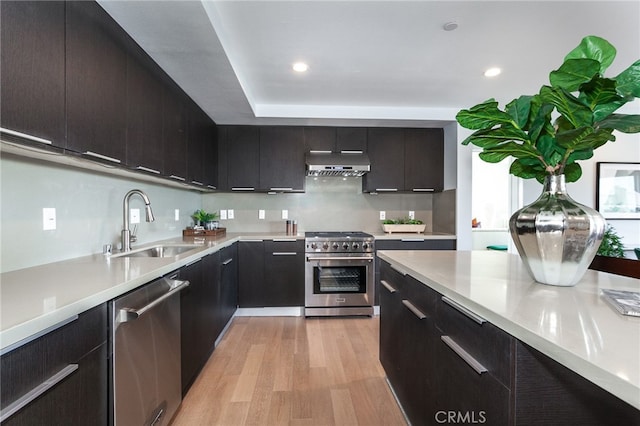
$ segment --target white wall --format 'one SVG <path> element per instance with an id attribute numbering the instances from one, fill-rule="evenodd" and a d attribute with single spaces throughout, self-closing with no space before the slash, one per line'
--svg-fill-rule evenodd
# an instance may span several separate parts
<path id="1" fill-rule="evenodd" d="M 142 190 L 149 196 L 156 221 L 151 223 L 144 222 L 144 204 L 138 196 L 133 197 L 130 207 L 141 209 L 141 222 L 138 227 L 138 244 L 179 236 L 181 232 L 191 221 L 190 214 L 201 206 L 201 197 L 199 193 L 138 181 L 3 153 L 0 163 L 1 191 L 0 206 L 0 271 L 4 272 L 101 252 L 103 244 L 110 243 L 115 246 L 119 241 L 123 222 L 122 212 L 124 195 L 130 190 L 136 188 Z M 57 215 L 57 230 L 42 231 L 42 210 L 46 207 L 55 207 Z M 180 221 L 174 221 L 174 209 L 180 209 Z"/>

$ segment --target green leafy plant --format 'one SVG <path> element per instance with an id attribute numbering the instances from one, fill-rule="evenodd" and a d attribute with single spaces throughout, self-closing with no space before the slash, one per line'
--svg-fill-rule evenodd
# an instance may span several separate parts
<path id="1" fill-rule="evenodd" d="M 400 218 L 396 219 L 387 219 L 383 221 L 383 224 L 422 224 L 424 223 L 420 220 L 416 219 L 403 218 Z"/>
<path id="2" fill-rule="evenodd" d="M 604 233 L 602 241 L 597 253 L 597 255 L 609 257 L 625 258 L 624 250 L 624 246 L 622 242 L 622 238 L 620 237 L 612 226 L 608 225 Z"/>
<path id="3" fill-rule="evenodd" d="M 626 133 L 640 133 L 640 115 L 614 114 L 620 107 L 640 96 L 640 59 L 635 62 L 616 77 L 604 77 L 604 73 L 616 57 L 616 49 L 608 41 L 596 36 L 587 36 L 565 57 L 562 65 L 549 76 L 550 85 L 543 85 L 538 94 L 521 96 L 507 104 L 503 111 L 494 99 L 490 99 L 469 109 L 461 110 L 456 116 L 458 123 L 464 127 L 475 131 L 461 143 L 465 145 L 470 143 L 481 148 L 480 158 L 493 164 L 509 157 L 515 158 L 510 168 L 510 173 L 521 178 L 534 178 L 543 183 L 545 176 L 564 174 L 567 182 L 577 181 L 582 175 L 581 167 L 576 161 L 591 158 L 595 149 L 615 139 L 614 130 Z"/>
<path id="4" fill-rule="evenodd" d="M 194 212 L 191 217 L 196 221 L 196 222 L 205 223 L 213 221 L 218 218 L 218 212 L 208 213 L 203 209 L 199 209 Z"/>

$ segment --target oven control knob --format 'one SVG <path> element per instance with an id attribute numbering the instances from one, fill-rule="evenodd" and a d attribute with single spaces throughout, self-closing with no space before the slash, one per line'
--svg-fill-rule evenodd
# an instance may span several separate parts
<path id="1" fill-rule="evenodd" d="M 323 245 L 323 249 L 326 250 L 329 248 L 329 244 L 326 242 L 324 242 Z"/>
<path id="2" fill-rule="evenodd" d="M 310 245 L 311 248 L 315 250 L 317 248 L 317 244 L 314 242 L 313 241 Z"/>
<path id="3" fill-rule="evenodd" d="M 356 242 L 355 241 L 352 245 L 353 250 L 358 250 L 359 246 L 360 245 Z"/>
<path id="4" fill-rule="evenodd" d="M 338 249 L 339 246 L 337 242 L 335 242 L 332 244 L 332 248 L 334 249 Z"/>
<path id="5" fill-rule="evenodd" d="M 367 250 L 369 248 L 369 244 L 365 242 L 362 243 L 362 248 L 363 250 Z"/>
<path id="6" fill-rule="evenodd" d="M 349 248 L 349 244 L 346 242 L 345 241 L 342 245 L 342 247 L 345 251 L 346 250 Z"/>

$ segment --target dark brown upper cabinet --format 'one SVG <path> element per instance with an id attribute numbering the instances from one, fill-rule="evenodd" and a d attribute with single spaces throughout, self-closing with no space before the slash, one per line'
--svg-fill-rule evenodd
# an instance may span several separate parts
<path id="1" fill-rule="evenodd" d="M 262 126 L 260 130 L 260 188 L 269 191 L 304 191 L 305 175 L 305 158 L 304 131 L 302 127 L 292 126 L 288 127 L 280 126 Z"/>
<path id="2" fill-rule="evenodd" d="M 367 152 L 367 128 L 345 127 L 338 127 L 336 130 L 336 152 L 352 151 L 356 152 L 358 151 Z"/>
<path id="3" fill-rule="evenodd" d="M 336 148 L 336 128 L 332 127 L 304 127 L 304 134 L 305 152 L 314 151 L 331 152 L 335 152 Z"/>
<path id="4" fill-rule="evenodd" d="M 126 145 L 126 163 L 131 168 L 159 175 L 163 174 L 164 170 L 163 133 L 163 88 L 162 81 L 157 77 L 163 73 L 156 63 L 132 40 L 128 49 L 127 64 L 127 91 L 126 102 L 127 106 Z"/>
<path id="5" fill-rule="evenodd" d="M 186 181 L 187 173 L 187 115 L 185 101 L 186 97 L 174 82 L 168 82 L 164 85 L 162 98 L 163 118 L 163 129 L 162 133 L 164 165 L 164 175 L 169 178 L 179 181 Z"/>
<path id="6" fill-rule="evenodd" d="M 127 58 L 126 47 L 128 37 L 112 18 L 96 2 L 66 2 L 66 97 L 67 119 L 67 149 L 96 158 L 117 163 L 124 163 L 126 156 L 126 116 Z"/>
<path id="7" fill-rule="evenodd" d="M 227 180 L 225 189 L 233 191 L 251 191 L 259 189 L 260 181 L 260 140 L 259 127 L 255 126 L 224 126 L 223 131 L 219 133 L 220 138 L 218 143 L 222 143 L 224 147 L 222 151 L 226 153 Z"/>
<path id="8" fill-rule="evenodd" d="M 64 148 L 66 142 L 65 127 L 65 1 L 1 1 L 0 6 L 0 19 L 2 23 L 0 37 L 0 93 L 0 126 L 4 129 L 25 135 L 19 139 L 43 143 L 50 142 L 53 146 Z"/>
<path id="9" fill-rule="evenodd" d="M 399 192 L 404 190 L 404 129 L 400 128 L 368 128 L 367 152 L 371 162 L 371 171 L 364 175 L 363 180 L 363 191 L 368 192 Z"/>

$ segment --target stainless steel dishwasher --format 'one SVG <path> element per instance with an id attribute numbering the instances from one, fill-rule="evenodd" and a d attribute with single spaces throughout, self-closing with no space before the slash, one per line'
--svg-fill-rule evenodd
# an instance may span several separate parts
<path id="1" fill-rule="evenodd" d="M 112 349 L 114 424 L 118 426 L 149 425 L 159 426 L 168 424 L 181 402 L 181 381 L 180 291 L 187 286 L 189 282 L 165 277 L 146 285 L 112 301 L 112 334 L 111 339 Z"/>

